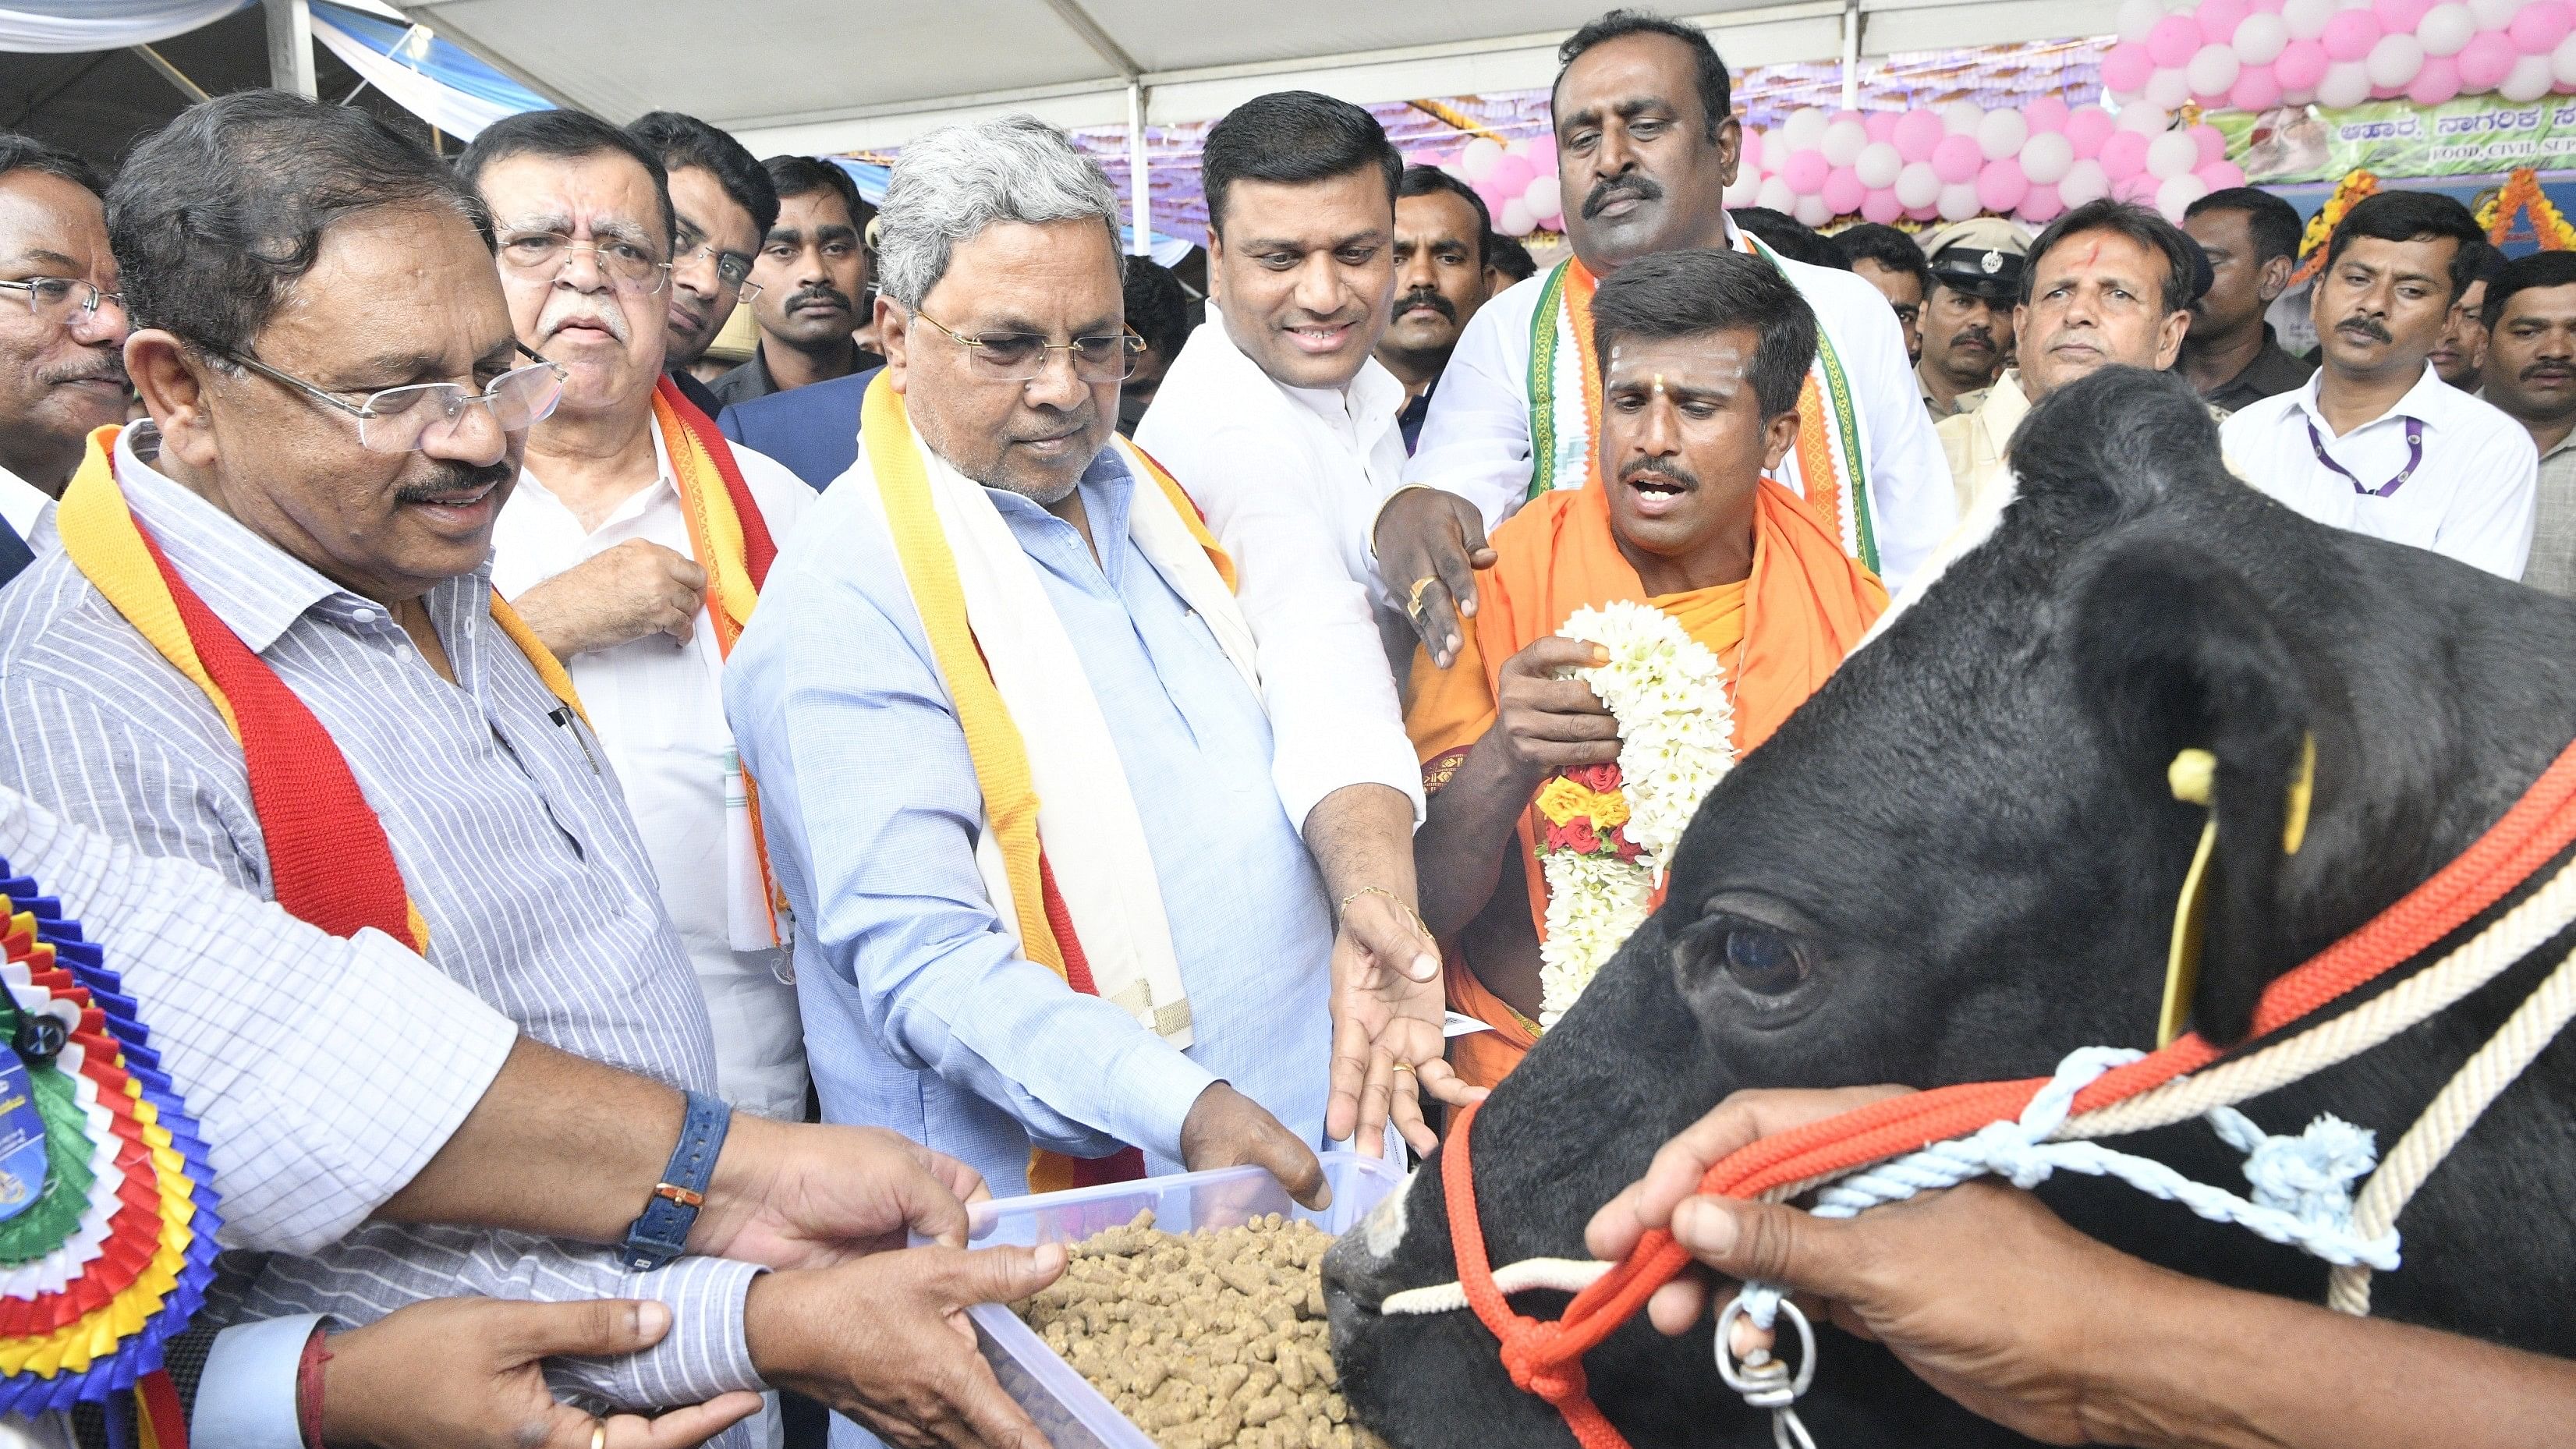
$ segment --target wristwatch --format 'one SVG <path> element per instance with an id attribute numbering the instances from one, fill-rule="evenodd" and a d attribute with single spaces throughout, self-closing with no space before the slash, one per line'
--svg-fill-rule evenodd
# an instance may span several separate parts
<path id="1" fill-rule="evenodd" d="M 629 1271 L 647 1271 L 660 1268 L 683 1253 L 687 1239 L 705 1199 L 704 1195 L 730 1126 L 731 1108 L 724 1101 L 693 1091 L 686 1093 L 686 1113 L 680 1137 L 660 1181 L 640 1215 L 633 1221 L 618 1251 L 621 1265 Z"/>

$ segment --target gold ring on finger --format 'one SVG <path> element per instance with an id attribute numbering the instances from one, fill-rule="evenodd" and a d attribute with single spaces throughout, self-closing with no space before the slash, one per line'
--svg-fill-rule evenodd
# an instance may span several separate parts
<path id="1" fill-rule="evenodd" d="M 1394 1072 L 1413 1073 L 1417 1070 L 1415 1064 L 1409 1061 L 1397 1060 L 1390 1065 Z"/>
<path id="2" fill-rule="evenodd" d="M 1418 616 L 1421 610 L 1424 596 L 1428 588 L 1439 581 L 1437 574 L 1423 576 L 1411 586 L 1406 605 L 1407 616 Z"/>
<path id="3" fill-rule="evenodd" d="M 605 1449 L 607 1437 L 607 1429 L 604 1419 L 594 1418 L 590 1439 L 589 1449 Z"/>

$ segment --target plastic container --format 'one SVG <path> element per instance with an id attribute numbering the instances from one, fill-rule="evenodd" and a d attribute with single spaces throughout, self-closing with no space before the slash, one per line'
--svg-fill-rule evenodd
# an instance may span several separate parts
<path id="1" fill-rule="evenodd" d="M 1332 1151 L 1320 1157 L 1333 1199 L 1321 1213 L 1298 1206 L 1266 1171 L 1257 1167 L 1232 1168 L 995 1201 L 975 1208 L 972 1235 L 977 1244 L 1031 1244 L 1082 1239 L 1132 1220 L 1140 1210 L 1152 1209 L 1158 1228 L 1176 1233 L 1238 1225 L 1273 1212 L 1308 1222 L 1338 1236 L 1403 1183 L 1404 1173 L 1387 1161 Z M 1003 1304 L 982 1304 L 969 1310 L 980 1348 L 1007 1393 L 1026 1411 L 1054 1449 L 1157 1449 L 1153 1441 L 1127 1419 Z"/>

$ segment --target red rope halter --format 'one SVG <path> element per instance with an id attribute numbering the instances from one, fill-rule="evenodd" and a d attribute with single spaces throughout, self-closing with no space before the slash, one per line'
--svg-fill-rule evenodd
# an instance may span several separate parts
<path id="1" fill-rule="evenodd" d="M 2416 956 L 2500 900 L 2576 841 L 2576 744 L 2570 744 L 2519 800 L 2464 853 L 2387 909 L 2311 960 L 2274 981 L 2260 999 L 2251 1035 L 2258 1038 L 2297 1021 Z M 1465 1108 L 1443 1145 L 1442 1178 L 1454 1253 L 1467 1302 L 1500 1343 L 1500 1356 L 1515 1385 L 1554 1404 L 1583 1449 L 1629 1449 L 1625 1439 L 1588 1396 L 1582 1357 L 1634 1314 L 1691 1260 L 1664 1230 L 1650 1232 L 1609 1272 L 1577 1295 L 1558 1321 L 1535 1320 L 1512 1310 L 1494 1280 L 1475 1200 L 1469 1144 L 1477 1108 Z M 2021 1115 L 2046 1078 L 1953 1085 L 1885 1101 L 1749 1144 L 1713 1166 L 1702 1178 L 1701 1193 L 1751 1199 L 1763 1192 L 1887 1160 Z M 2075 1098 L 2072 1111 L 2083 1114 L 2135 1096 L 2215 1061 L 2222 1053 L 2194 1033 L 2099 1079 Z"/>

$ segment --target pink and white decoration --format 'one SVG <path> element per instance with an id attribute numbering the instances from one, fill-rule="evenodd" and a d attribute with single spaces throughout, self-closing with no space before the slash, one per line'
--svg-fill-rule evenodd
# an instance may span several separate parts
<path id="1" fill-rule="evenodd" d="M 2199 0 L 2125 0 L 2118 13 L 2118 40 L 2101 62 L 2102 82 L 2116 99 L 2174 109 L 2191 100 L 2205 109 L 2258 110 L 2314 103 L 2334 109 L 2400 97 L 2429 108 L 2464 95 L 2494 94 L 2513 103 L 2533 102 L 2552 91 L 2576 92 L 2576 5 L 2565 0 Z"/>
<path id="2" fill-rule="evenodd" d="M 1470 141 L 1446 168 L 1473 188 L 1485 202 L 1496 230 L 1505 236 L 1524 237 L 1537 230 L 1561 230 L 1562 207 L 1554 137 L 1543 135 L 1506 144 L 1484 136 Z"/>

